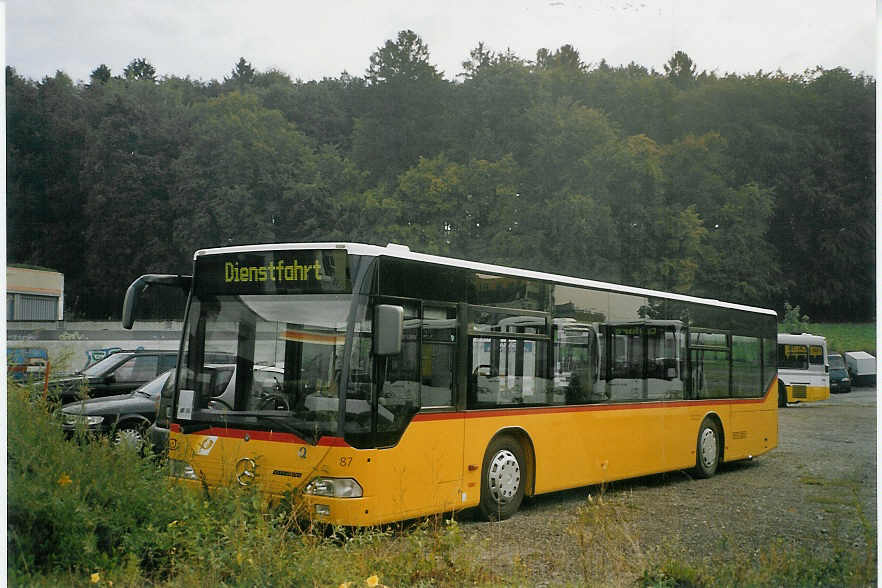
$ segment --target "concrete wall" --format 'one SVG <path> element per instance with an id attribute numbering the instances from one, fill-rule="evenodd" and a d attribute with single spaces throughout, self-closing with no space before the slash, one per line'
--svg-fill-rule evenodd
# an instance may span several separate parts
<path id="1" fill-rule="evenodd" d="M 52 373 L 56 375 L 81 369 L 86 363 L 88 350 L 116 347 L 124 349 L 134 349 L 140 347 L 148 349 L 177 349 L 180 343 L 182 321 L 138 321 L 132 330 L 123 330 L 118 321 L 12 321 L 7 324 L 7 347 L 41 347 L 47 349 L 51 362 L 53 361 Z"/>

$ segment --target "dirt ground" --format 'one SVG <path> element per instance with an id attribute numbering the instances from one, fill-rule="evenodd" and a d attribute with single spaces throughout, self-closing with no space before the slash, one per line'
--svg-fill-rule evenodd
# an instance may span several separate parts
<path id="1" fill-rule="evenodd" d="M 523 574 L 536 585 L 578 584 L 586 578 L 635 579 L 650 564 L 668 558 L 694 562 L 716 558 L 757 557 L 776 541 L 789 550 L 819 553 L 836 548 L 866 551 L 867 535 L 877 537 L 876 490 L 876 389 L 860 388 L 819 403 L 793 405 L 779 411 L 779 447 L 751 461 L 721 465 L 716 475 L 709 479 L 693 479 L 688 472 L 674 472 L 615 483 L 603 488 L 596 486 L 545 495 L 527 501 L 511 519 L 498 523 L 463 522 L 465 535 L 481 542 L 483 560 L 497 572 Z"/>

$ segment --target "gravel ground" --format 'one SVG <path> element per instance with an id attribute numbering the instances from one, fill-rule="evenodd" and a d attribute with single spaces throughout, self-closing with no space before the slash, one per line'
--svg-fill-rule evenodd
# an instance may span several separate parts
<path id="1" fill-rule="evenodd" d="M 779 412 L 779 446 L 773 451 L 750 461 L 722 465 L 714 478 L 693 481 L 688 472 L 674 472 L 615 483 L 602 489 L 597 486 L 539 496 L 526 502 L 512 518 L 497 524 L 463 521 L 463 533 L 483 546 L 482 559 L 503 577 L 522 574 L 535 585 L 578 584 L 583 581 L 618 584 L 637 578 L 650 564 L 672 558 L 693 563 L 709 558 L 755 557 L 777 540 L 795 552 L 804 549 L 817 553 L 838 547 L 865 551 L 867 525 L 876 537 L 876 389 L 860 388 L 823 402 L 791 406 Z"/>

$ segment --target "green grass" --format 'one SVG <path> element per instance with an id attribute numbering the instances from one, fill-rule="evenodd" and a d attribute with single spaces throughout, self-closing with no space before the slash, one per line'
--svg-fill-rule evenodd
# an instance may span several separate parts
<path id="1" fill-rule="evenodd" d="M 827 340 L 828 352 L 843 353 L 849 351 L 864 351 L 876 356 L 876 323 L 809 323 L 808 332 L 824 336 Z"/>

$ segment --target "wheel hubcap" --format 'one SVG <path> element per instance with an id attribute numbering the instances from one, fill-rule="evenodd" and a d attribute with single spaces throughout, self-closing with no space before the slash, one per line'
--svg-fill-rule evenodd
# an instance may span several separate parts
<path id="1" fill-rule="evenodd" d="M 505 504 L 511 500 L 519 488 L 521 476 L 520 467 L 517 459 L 511 451 L 504 449 L 496 453 L 489 465 L 488 472 L 488 479 L 491 496 L 496 503 Z"/>
<path id="2" fill-rule="evenodd" d="M 138 431 L 129 429 L 125 429 L 118 432 L 115 439 L 116 445 L 121 445 L 130 448 L 137 448 L 142 441 L 142 437 Z"/>
<path id="3" fill-rule="evenodd" d="M 701 457 L 703 465 L 708 468 L 712 467 L 716 463 L 717 457 L 717 444 L 715 432 L 711 428 L 707 428 L 702 431 L 700 445 Z"/>

